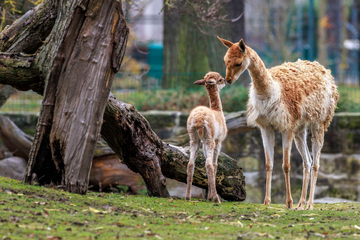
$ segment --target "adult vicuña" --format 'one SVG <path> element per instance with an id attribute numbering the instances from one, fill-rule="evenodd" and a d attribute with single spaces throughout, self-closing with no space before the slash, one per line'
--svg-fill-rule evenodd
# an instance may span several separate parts
<path id="1" fill-rule="evenodd" d="M 225 138 L 227 133 L 227 129 L 221 103 L 219 91 L 227 84 L 224 79 L 218 72 L 210 72 L 205 75 L 204 79 L 194 82 L 194 84 L 201 85 L 205 85 L 207 91 L 209 96 L 210 104 L 210 108 L 202 106 L 197 107 L 192 110 L 187 121 L 187 129 L 190 139 L 190 158 L 187 169 L 187 186 L 186 199 L 190 201 L 191 195 L 191 188 L 195 165 L 195 159 L 200 146 L 200 141 L 202 141 L 204 146 L 204 153 L 206 160 L 206 170 L 208 178 L 208 200 L 212 200 L 219 203 L 220 201 L 217 194 L 215 180 L 218 163 L 217 163 L 219 154 L 221 149 L 221 143 Z"/>
<path id="2" fill-rule="evenodd" d="M 283 156 L 283 168 L 286 184 L 286 206 L 292 209 L 292 202 L 289 173 L 290 169 L 290 154 L 293 138 L 295 137 L 296 146 L 303 159 L 303 179 L 302 192 L 297 209 L 304 209 L 311 170 L 310 194 L 306 209 L 313 209 L 314 193 L 318 174 L 320 154 L 324 139 L 324 132 L 331 122 L 338 99 L 338 93 L 331 72 L 317 62 L 312 62 L 299 60 L 293 63 L 285 63 L 267 70 L 262 61 L 255 51 L 245 44 L 243 40 L 235 43 L 219 38 L 225 46 L 229 48 L 226 53 L 224 59 L 226 66 L 226 81 L 231 85 L 247 68 L 251 77 L 251 83 L 247 108 L 248 116 L 247 123 L 252 126 L 256 126 L 260 128 L 265 151 L 267 176 L 266 185 L 265 205 L 270 205 L 271 199 L 271 183 L 273 167 L 274 143 L 274 130 L 279 130 L 282 134 Z M 313 162 L 311 167 L 312 159 L 306 142 L 307 128 L 311 129 L 312 139 Z"/>

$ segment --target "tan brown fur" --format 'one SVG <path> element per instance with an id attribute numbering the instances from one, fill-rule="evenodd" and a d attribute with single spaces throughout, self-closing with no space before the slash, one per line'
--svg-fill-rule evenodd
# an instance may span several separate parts
<path id="1" fill-rule="evenodd" d="M 226 81 L 231 85 L 247 69 L 250 74 L 252 82 L 250 87 L 249 100 L 247 105 L 248 119 L 248 124 L 259 127 L 261 131 L 265 150 L 267 175 L 266 192 L 264 203 L 269 206 L 271 199 L 271 180 L 273 161 L 274 137 L 274 130 L 282 131 L 283 138 L 283 149 L 284 153 L 283 166 L 286 184 L 286 205 L 291 209 L 292 203 L 289 172 L 290 166 L 290 154 L 291 144 L 294 138 L 297 147 L 304 161 L 304 168 L 303 189 L 297 209 L 304 209 L 305 201 L 310 174 L 311 158 L 306 142 L 307 128 L 311 128 L 313 147 L 313 162 L 311 178 L 310 193 L 307 209 L 312 209 L 314 193 L 319 165 L 319 159 L 324 137 L 324 132 L 329 126 L 333 116 L 339 96 L 331 72 L 317 62 L 312 62 L 299 60 L 292 63 L 285 63 L 267 70 L 264 64 L 255 51 L 248 46 L 242 40 L 234 44 L 226 40 L 219 38 L 228 49 L 224 59 L 226 66 Z"/>
<path id="2" fill-rule="evenodd" d="M 292 120 L 293 128 L 299 127 L 296 125 L 302 117 L 302 109 L 305 109 L 306 114 L 305 118 L 308 121 L 320 120 L 321 111 L 315 102 L 305 100 L 311 95 L 321 97 L 326 86 L 330 82 L 323 81 L 323 76 L 328 76 L 333 82 L 333 78 L 330 71 L 326 69 L 316 61 L 314 62 L 298 60 L 296 63 L 285 63 L 279 66 L 274 67 L 268 70 L 274 81 L 279 81 L 282 88 L 281 90 L 282 100 L 286 105 L 291 116 Z M 328 127 L 332 118 L 335 106 L 329 106 L 330 110 L 325 122 L 324 123 L 326 129 Z M 338 100 L 338 94 L 336 90 L 336 87 L 333 83 L 332 90 L 335 105 Z"/>
<path id="3" fill-rule="evenodd" d="M 216 202 L 220 202 L 216 189 L 215 180 L 217 168 L 217 160 L 221 147 L 221 143 L 225 138 L 227 133 L 227 129 L 223 112 L 222 111 L 222 106 L 219 94 L 219 91 L 225 86 L 226 82 L 220 74 L 215 72 L 210 72 L 205 75 L 203 80 L 196 81 L 195 84 L 201 85 L 205 85 L 207 91 L 209 96 L 210 104 L 210 108 L 202 106 L 197 107 L 192 110 L 187 121 L 187 128 L 190 139 L 190 158 L 187 170 L 187 186 L 186 199 L 190 201 L 191 195 L 191 188 L 195 164 L 195 159 L 200 145 L 200 141 L 202 141 L 204 146 L 204 152 L 206 159 L 206 167 L 208 178 L 209 189 L 208 196 L 208 200 L 212 200 Z"/>

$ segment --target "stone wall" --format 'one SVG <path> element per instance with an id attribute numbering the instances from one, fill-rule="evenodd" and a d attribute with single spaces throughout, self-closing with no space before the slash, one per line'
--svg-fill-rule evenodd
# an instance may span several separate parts
<path id="1" fill-rule="evenodd" d="M 325 139 L 320 162 L 320 170 L 315 194 L 315 198 L 330 197 L 343 198 L 355 201 L 360 201 L 360 113 L 340 113 L 335 115 L 332 123 L 325 135 Z M 228 136 L 223 145 L 222 151 L 237 160 L 242 167 L 246 177 L 247 195 L 247 202 L 263 202 L 265 191 L 265 181 L 266 177 L 265 166 L 265 159 L 261 137 L 259 129 L 245 132 L 233 134 Z M 155 131 L 164 139 L 173 137 L 186 131 L 186 123 L 188 113 L 155 111 L 143 113 L 150 123 Z M 272 203 L 285 203 L 285 182 L 282 167 L 282 147 L 281 134 L 276 132 L 273 180 L 272 185 Z M 291 179 L 292 195 L 295 203 L 297 203 L 300 197 L 302 184 L 302 159 L 293 142 L 291 158 Z M 310 136 L 308 136 L 308 145 L 311 152 L 311 143 Z"/>
<path id="2" fill-rule="evenodd" d="M 324 148 L 321 155 L 320 168 L 315 198 L 330 197 L 345 198 L 351 200 L 360 201 L 360 113 L 340 113 L 335 116 L 331 125 L 325 136 Z M 265 191 L 265 160 L 261 138 L 259 129 L 235 134 L 228 136 L 223 145 L 222 151 L 234 158 L 243 168 L 246 178 L 247 198 L 246 202 L 263 202 Z M 186 132 L 186 122 L 188 113 L 160 111 L 150 111 L 142 113 L 150 123 L 154 131 L 163 139 L 167 139 Z M 280 133 L 276 133 L 275 154 L 272 188 L 272 203 L 285 203 L 285 186 L 284 175 L 282 169 L 282 154 L 281 137 Z M 302 183 L 302 160 L 293 143 L 291 158 L 291 185 L 294 202 L 297 203 L 300 196 Z M 28 133 L 33 134 L 37 119 L 36 115 L 20 115 L 6 114 L 22 129 Z M 311 146 L 310 137 L 308 137 L 308 145 Z"/>

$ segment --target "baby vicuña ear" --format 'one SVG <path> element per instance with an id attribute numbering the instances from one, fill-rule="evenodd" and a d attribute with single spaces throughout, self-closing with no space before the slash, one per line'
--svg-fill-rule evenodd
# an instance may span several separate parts
<path id="1" fill-rule="evenodd" d="M 239 42 L 239 49 L 244 53 L 246 53 L 246 46 L 242 38 Z"/>
<path id="2" fill-rule="evenodd" d="M 194 82 L 194 84 L 199 85 L 205 85 L 205 79 L 201 79 L 203 80 L 198 80 Z"/>
<path id="3" fill-rule="evenodd" d="M 217 37 L 224 45 L 225 46 L 228 48 L 230 48 L 233 44 L 233 43 L 227 40 L 223 39 L 218 36 Z"/>

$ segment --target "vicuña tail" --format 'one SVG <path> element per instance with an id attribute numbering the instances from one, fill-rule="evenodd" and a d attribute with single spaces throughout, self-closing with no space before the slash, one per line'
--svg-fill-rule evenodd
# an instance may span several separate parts
<path id="1" fill-rule="evenodd" d="M 199 127 L 198 129 L 197 127 L 197 132 L 200 139 L 204 138 L 203 137 L 204 131 L 204 127 Z"/>

